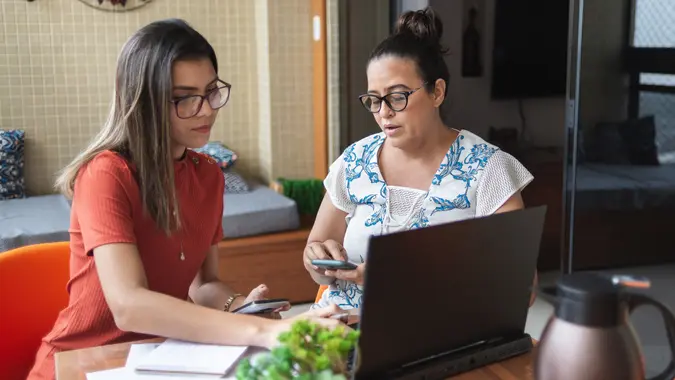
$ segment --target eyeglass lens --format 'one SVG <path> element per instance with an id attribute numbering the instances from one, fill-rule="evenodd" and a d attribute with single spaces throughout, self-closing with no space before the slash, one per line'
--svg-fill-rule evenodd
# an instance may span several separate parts
<path id="1" fill-rule="evenodd" d="M 403 93 L 393 93 L 385 95 L 384 99 L 388 104 L 392 110 L 397 112 L 401 111 L 406 107 L 407 103 L 407 96 Z M 382 102 L 379 97 L 372 95 L 364 95 L 361 99 L 363 106 L 369 111 L 373 113 L 381 111 Z"/>
<path id="2" fill-rule="evenodd" d="M 199 113 L 200 110 L 203 105 L 203 101 L 201 96 L 189 96 L 182 99 L 176 103 L 176 107 L 177 113 L 180 118 L 187 118 L 192 117 Z M 227 102 L 229 97 L 230 91 L 229 87 L 225 86 L 221 86 L 206 95 L 206 99 L 212 109 L 217 109 L 223 107 Z"/>

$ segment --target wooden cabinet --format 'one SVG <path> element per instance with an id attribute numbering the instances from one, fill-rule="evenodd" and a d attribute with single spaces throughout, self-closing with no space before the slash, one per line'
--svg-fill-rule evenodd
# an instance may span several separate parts
<path id="1" fill-rule="evenodd" d="M 319 287 L 312 279 L 303 264 L 303 251 L 306 245 L 309 234 L 309 228 L 257 236 L 223 240 L 219 244 L 219 272 L 221 280 L 238 292 L 247 293 L 260 284 L 266 284 L 270 290 L 269 298 L 287 298 L 294 304 L 310 302 L 314 301 Z"/>

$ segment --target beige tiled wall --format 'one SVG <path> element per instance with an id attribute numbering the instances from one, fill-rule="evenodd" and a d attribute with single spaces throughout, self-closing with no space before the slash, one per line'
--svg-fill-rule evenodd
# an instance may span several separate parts
<path id="1" fill-rule="evenodd" d="M 272 150 L 271 107 L 270 99 L 271 83 L 270 79 L 269 38 L 269 25 L 268 0 L 255 0 L 256 36 L 257 42 L 256 46 L 257 60 L 256 58 L 258 76 L 257 89 L 258 142 L 258 157 L 260 164 L 260 176 L 267 179 L 272 177 L 272 161 L 273 157 Z"/>
<path id="2" fill-rule="evenodd" d="M 106 116 L 111 96 L 116 57 L 124 41 L 142 25 L 161 18 L 179 17 L 188 21 L 213 44 L 219 59 L 221 77 L 234 85 L 230 104 L 220 114 L 212 138 L 230 145 L 240 156 L 239 167 L 250 174 L 268 179 L 278 176 L 310 176 L 313 163 L 312 149 L 293 149 L 292 145 L 311 146 L 311 50 L 309 3 L 305 0 L 287 0 L 258 3 L 248 0 L 200 0 L 196 1 L 156 0 L 141 9 L 125 13 L 99 12 L 75 0 L 0 0 L 0 129 L 20 128 L 27 131 L 26 178 L 29 194 L 51 193 L 54 174 L 83 148 L 98 130 Z M 269 72 L 259 72 L 267 66 L 257 64 L 261 45 L 269 47 Z M 259 108 L 260 90 L 269 87 L 272 106 Z M 259 120 L 271 111 L 270 125 L 261 125 Z M 268 8 L 266 17 L 260 18 L 260 6 Z M 270 32 L 268 41 L 263 38 L 266 27 Z"/>
<path id="3" fill-rule="evenodd" d="M 312 111 L 313 71 L 311 4 L 309 0 L 268 0 L 269 34 L 269 53 L 271 108 L 271 139 L 273 155 L 273 173 L 281 173 L 288 178 L 308 177 L 313 175 L 313 115 Z M 294 163 L 290 167 L 287 163 Z"/>

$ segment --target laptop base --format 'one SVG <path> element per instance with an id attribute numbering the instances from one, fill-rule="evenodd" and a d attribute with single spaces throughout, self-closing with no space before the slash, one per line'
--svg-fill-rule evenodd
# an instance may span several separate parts
<path id="1" fill-rule="evenodd" d="M 385 378 L 404 380 L 422 379 L 427 380 L 443 379 L 508 359 L 531 351 L 533 347 L 532 339 L 528 333 L 517 337 L 498 339 L 465 349 L 460 352 L 453 352 L 439 355 L 389 372 Z"/>

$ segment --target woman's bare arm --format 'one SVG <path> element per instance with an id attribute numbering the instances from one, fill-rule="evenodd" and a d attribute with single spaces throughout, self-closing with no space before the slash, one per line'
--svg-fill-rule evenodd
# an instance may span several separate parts
<path id="1" fill-rule="evenodd" d="M 160 293 L 149 290 L 142 262 L 135 244 L 121 243 L 104 245 L 94 249 L 94 258 L 104 295 L 117 325 L 121 330 L 197 342 L 218 344 L 264 346 L 273 340 L 279 331 L 275 323 L 280 322 L 261 318 L 234 314 L 194 304 Z M 219 303 L 226 294 L 226 289 L 210 290 L 195 295 L 200 300 L 214 305 Z"/>
<path id="2" fill-rule="evenodd" d="M 329 284 L 333 282 L 335 278 L 322 275 L 322 272 L 313 268 L 310 261 L 311 255 L 314 254 L 318 255 L 325 254 L 335 257 L 340 257 L 346 261 L 346 256 L 342 249 L 342 245 L 346 231 L 346 224 L 345 219 L 347 213 L 335 207 L 332 202 L 329 195 L 327 193 L 323 199 L 313 226 L 308 239 L 308 243 L 303 254 L 303 261 L 306 268 L 316 283 L 321 284 Z"/>
<path id="3" fill-rule="evenodd" d="M 218 272 L 218 248 L 216 244 L 210 247 L 206 258 L 199 272 L 190 287 L 189 296 L 196 304 L 219 310 L 223 310 L 229 298 L 237 293 L 220 280 Z M 245 296 L 235 298 L 230 307 L 231 311 L 242 305 L 245 298 Z"/>

